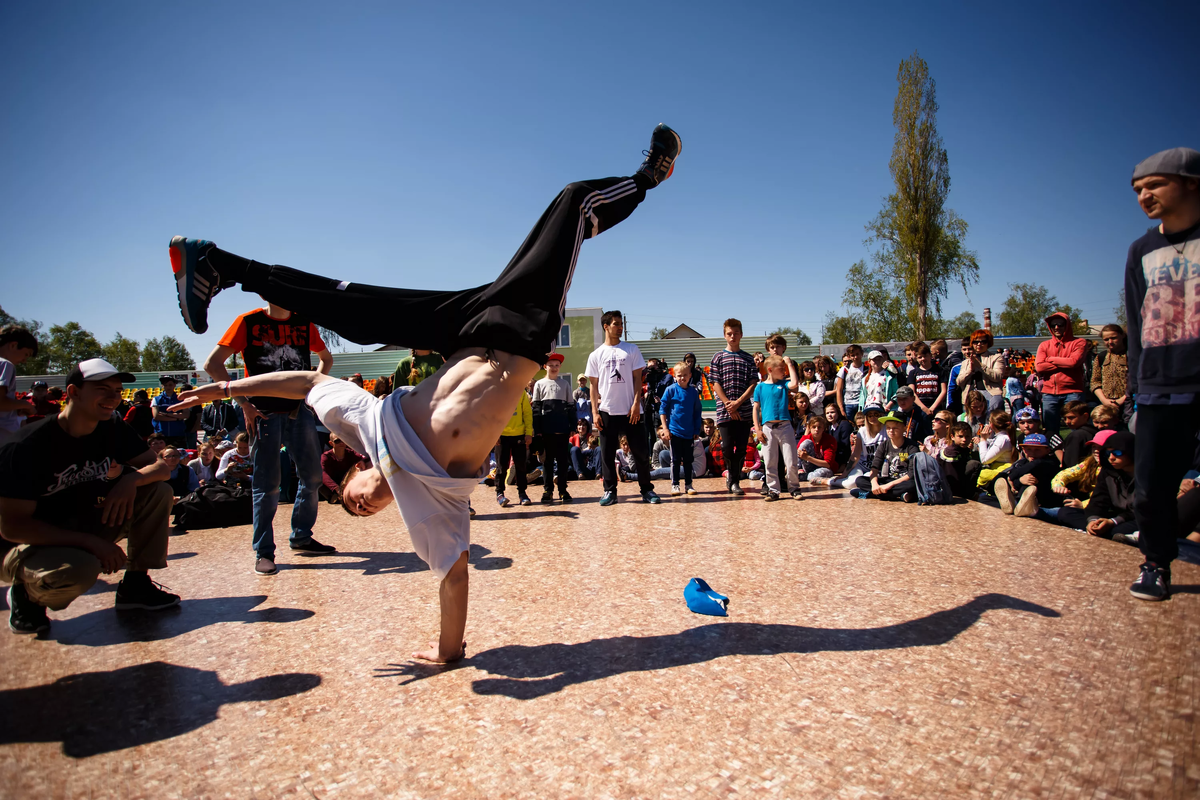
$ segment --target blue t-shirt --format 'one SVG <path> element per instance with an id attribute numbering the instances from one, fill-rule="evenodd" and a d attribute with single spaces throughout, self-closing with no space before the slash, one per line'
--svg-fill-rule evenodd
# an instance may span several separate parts
<path id="1" fill-rule="evenodd" d="M 183 420 L 175 421 L 161 421 L 155 420 L 153 424 L 156 431 L 167 437 L 182 437 L 186 434 L 187 422 Z M 164 392 L 154 398 L 153 405 L 164 411 L 170 406 L 179 402 L 177 395 L 168 395 Z"/>
<path id="2" fill-rule="evenodd" d="M 775 421 L 790 420 L 787 409 L 787 384 L 759 382 L 756 386 L 752 396 L 752 402 L 760 405 L 760 418 L 763 423 Z"/>

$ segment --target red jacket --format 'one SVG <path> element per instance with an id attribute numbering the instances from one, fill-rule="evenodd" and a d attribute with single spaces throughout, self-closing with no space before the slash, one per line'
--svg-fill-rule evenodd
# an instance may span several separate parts
<path id="1" fill-rule="evenodd" d="M 1035 371 L 1043 379 L 1042 393 L 1055 395 L 1086 391 L 1084 371 L 1084 363 L 1087 344 L 1086 340 L 1076 338 L 1069 328 L 1061 339 L 1051 339 L 1040 344 L 1037 350 L 1035 361 Z M 1071 322 L 1065 313 L 1057 312 L 1047 319 L 1060 316 L 1067 320 L 1069 327 Z"/>

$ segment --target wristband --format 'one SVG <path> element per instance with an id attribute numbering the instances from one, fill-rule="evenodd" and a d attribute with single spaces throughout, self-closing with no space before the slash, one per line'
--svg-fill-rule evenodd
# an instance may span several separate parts
<path id="1" fill-rule="evenodd" d="M 225 398 L 231 398 L 231 388 L 230 390 L 231 381 L 225 381 L 224 384 L 223 390 Z"/>

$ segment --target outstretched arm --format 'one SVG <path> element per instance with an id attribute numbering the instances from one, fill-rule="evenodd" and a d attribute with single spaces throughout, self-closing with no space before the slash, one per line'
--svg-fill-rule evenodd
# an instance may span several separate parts
<path id="1" fill-rule="evenodd" d="M 209 402 L 233 396 L 265 396 L 295 399 L 304 399 L 315 386 L 322 382 L 335 379 L 320 372 L 308 371 L 291 371 L 270 373 L 247 377 L 239 380 L 210 383 L 184 392 L 180 395 L 180 402 L 170 407 L 172 412 L 191 408 Z"/>
<path id="2" fill-rule="evenodd" d="M 415 659 L 442 663 L 452 662 L 464 658 L 466 643 L 463 638 L 467 619 L 469 579 L 467 567 L 468 563 L 468 554 L 464 552 L 442 581 L 439 593 L 441 609 L 441 630 L 438 642 L 431 642 L 428 650 L 411 654 Z"/>

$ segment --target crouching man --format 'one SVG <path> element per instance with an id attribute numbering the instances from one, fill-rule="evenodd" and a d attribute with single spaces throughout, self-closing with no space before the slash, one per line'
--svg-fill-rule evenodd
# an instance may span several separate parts
<path id="1" fill-rule="evenodd" d="M 11 631 L 37 634 L 50 629 L 47 609 L 62 610 L 94 584 L 100 574 L 126 570 L 116 592 L 115 608 L 160 610 L 178 604 L 180 598 L 150 580 L 147 570 L 166 568 L 172 492 L 166 482 L 171 468 L 154 454 L 131 427 L 113 414 L 121 399 L 122 382 L 135 379 L 99 358 L 81 362 L 67 377 L 67 403 L 61 412 L 26 427 L 0 449 L 0 536 L 16 545 L 5 554 L 0 578 L 12 584 L 8 592 Z M 128 554 L 116 542 L 127 539 Z"/>

